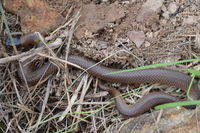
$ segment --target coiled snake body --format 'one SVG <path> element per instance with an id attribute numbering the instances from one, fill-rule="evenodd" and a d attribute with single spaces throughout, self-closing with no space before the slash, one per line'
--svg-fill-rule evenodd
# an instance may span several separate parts
<path id="1" fill-rule="evenodd" d="M 108 68 L 101 65 L 97 65 L 91 68 L 95 63 L 95 62 L 80 56 L 69 56 L 68 61 L 77 65 L 78 65 L 84 69 L 88 69 L 87 72 L 94 76 L 107 81 L 121 83 L 130 84 L 153 83 L 158 83 L 176 87 L 181 88 L 184 92 L 188 89 L 191 79 L 191 77 L 186 74 L 177 71 L 166 69 L 154 68 L 156 69 L 147 69 L 121 73 L 115 74 L 106 74 L 108 73 L 118 71 L 117 69 Z M 144 96 L 140 99 L 133 105 L 127 105 L 124 100 L 121 96 L 120 92 L 114 88 L 106 87 L 102 85 L 98 85 L 103 89 L 109 92 L 114 96 L 116 96 L 115 99 L 116 106 L 121 114 L 129 117 L 132 116 L 137 116 L 147 111 L 151 108 L 157 105 L 170 102 L 181 101 L 178 98 L 171 95 L 160 92 L 153 92 L 148 94 Z M 55 65 L 50 62 L 45 63 L 40 69 L 35 70 L 32 63 L 27 63 L 31 60 L 28 59 L 22 62 L 21 61 L 22 71 L 19 67 L 18 74 L 21 80 L 24 81 L 24 77 L 29 85 L 35 85 L 40 79 L 42 75 L 44 79 L 51 74 L 56 72 L 59 69 Z M 38 45 L 37 39 L 37 35 L 34 33 L 21 37 L 21 45 L 29 45 L 30 43 Z M 194 79 L 191 89 L 190 93 L 190 97 L 195 100 L 200 99 L 200 90 L 198 87 L 198 82 Z"/>

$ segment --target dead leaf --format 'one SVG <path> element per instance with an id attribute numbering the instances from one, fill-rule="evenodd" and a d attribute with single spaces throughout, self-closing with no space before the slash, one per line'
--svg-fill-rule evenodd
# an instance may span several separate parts
<path id="1" fill-rule="evenodd" d="M 127 34 L 130 40 L 135 43 L 137 48 L 140 48 L 145 39 L 145 35 L 143 31 L 129 31 Z"/>

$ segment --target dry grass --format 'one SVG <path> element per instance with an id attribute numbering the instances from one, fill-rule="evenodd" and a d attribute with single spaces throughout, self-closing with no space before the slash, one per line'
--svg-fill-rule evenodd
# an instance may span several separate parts
<path id="1" fill-rule="evenodd" d="M 69 45 L 73 45 L 73 34 L 80 14 L 78 13 L 72 16 L 69 15 L 66 15 L 66 22 L 51 33 L 47 40 L 55 40 L 63 33 L 67 31 L 69 34 L 62 38 L 63 42 L 57 42 L 50 45 L 25 52 L 20 54 L 14 55 L 1 44 L 0 47 L 0 58 L 0 66 L 0 112 L 1 116 L 0 127 L 3 132 L 15 133 L 16 132 L 77 132 L 100 132 L 105 131 L 110 132 L 115 125 L 119 125 L 124 118 L 120 117 L 114 105 L 107 95 L 109 94 L 103 91 L 99 91 L 97 85 L 99 80 L 95 80 L 85 72 L 76 71 L 71 72 L 67 69 L 67 65 L 69 62 L 58 57 L 65 55 L 66 60 L 71 50 Z M 27 56 L 36 56 L 48 58 L 58 66 L 61 71 L 51 77 L 44 83 L 40 83 L 33 87 L 29 87 L 21 83 L 20 82 L 17 77 L 17 73 L 18 61 Z M 145 57 L 149 57 L 147 60 L 158 62 L 157 59 L 166 58 L 166 54 L 177 55 L 192 57 L 199 57 L 199 53 L 195 52 L 192 50 L 186 48 L 191 48 L 191 39 L 183 43 L 181 42 L 187 37 L 192 35 L 186 35 L 175 38 L 161 41 L 154 46 L 152 46 L 153 51 L 149 52 L 147 51 L 150 49 L 144 48 L 145 53 Z M 131 87 L 129 86 L 123 88 L 131 94 L 127 99 L 128 103 L 133 103 L 138 98 L 156 86 L 142 86 L 139 90 L 130 91 Z M 130 55 L 132 52 L 122 49 L 107 57 L 106 59 L 123 52 Z M 137 58 L 141 64 L 146 64 L 140 57 L 132 54 L 133 57 Z M 190 64 L 177 66 L 183 68 L 190 66 L 194 66 L 195 62 Z M 155 119 L 155 124 L 159 123 L 160 116 Z M 175 88 L 171 88 L 168 92 L 173 92 Z M 128 123 L 131 120 L 127 120 L 124 124 Z M 2 20 L 1 23 L 1 27 L 0 31 L 2 31 Z M 163 43 L 167 45 L 160 47 Z M 163 88 L 163 86 L 158 86 L 157 88 Z M 71 12 L 72 8 L 68 11 Z M 66 49 L 63 51 L 63 47 Z M 62 52 L 62 55 L 58 54 Z M 120 85 L 114 85 L 118 87 Z"/>
<path id="2" fill-rule="evenodd" d="M 37 56 L 49 58 L 53 62 L 58 66 L 61 66 L 61 70 L 67 70 L 66 65 L 63 66 L 59 63 L 67 64 L 68 62 L 57 57 L 57 53 L 61 52 L 61 47 L 66 44 L 66 49 L 64 55 L 68 56 L 70 46 L 75 26 L 79 17 L 79 12 L 75 16 L 57 29 L 51 33 L 48 39 L 52 40 L 56 38 L 59 34 L 70 28 L 68 36 L 65 36 L 63 43 L 59 40 L 56 41 L 48 45 L 19 54 L 2 58 L 0 60 L 1 68 L 0 66 L 1 71 L 0 75 L 1 79 L 0 85 L 1 93 L 1 123 L 1 127 L 3 132 L 17 132 L 15 131 L 24 132 L 50 132 L 55 131 L 59 132 L 66 131 L 70 131 L 72 132 L 80 130 L 93 130 L 97 131 L 102 127 L 102 123 L 105 127 L 106 123 L 106 119 L 105 117 L 109 114 L 100 113 L 104 106 L 110 104 L 110 102 L 104 102 L 101 97 L 106 95 L 109 93 L 99 93 L 99 95 L 96 94 L 97 90 L 97 81 L 95 84 L 95 90 L 89 90 L 93 78 L 89 77 L 83 73 L 81 75 L 85 75 L 77 78 L 72 82 L 72 78 L 63 71 L 59 71 L 54 77 L 49 79 L 47 83 L 39 83 L 35 86 L 30 87 L 21 83 L 17 77 L 17 71 L 18 61 L 22 60 L 27 57 L 33 56 Z M 79 125 L 83 122 L 87 125 L 85 128 Z M 8 55 L 11 53 L 6 53 L 6 49 L 3 49 L 4 55 Z M 88 92 L 90 92 L 89 98 L 85 99 L 85 97 Z M 56 48 L 58 50 L 51 51 Z M 48 52 L 50 54 L 43 54 Z M 77 68 L 79 66 L 73 65 Z M 100 99 L 97 102 L 96 99 Z"/>

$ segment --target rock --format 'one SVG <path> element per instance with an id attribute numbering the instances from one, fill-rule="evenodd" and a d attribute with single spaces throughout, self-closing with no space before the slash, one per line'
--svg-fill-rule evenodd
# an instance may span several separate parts
<path id="1" fill-rule="evenodd" d="M 165 19 L 169 19 L 170 18 L 170 14 L 169 11 L 165 11 L 162 15 Z"/>
<path id="2" fill-rule="evenodd" d="M 154 21 L 158 21 L 159 18 L 158 14 L 160 11 L 163 4 L 163 0 L 147 0 L 142 6 L 140 10 L 139 11 L 138 15 L 136 19 L 137 22 L 143 22 L 147 24 L 150 24 L 156 22 Z"/>
<path id="3" fill-rule="evenodd" d="M 138 49 L 139 48 L 140 48 L 145 39 L 145 35 L 143 31 L 129 31 L 127 34 L 127 35 L 131 41 L 135 43 Z"/>
<path id="4" fill-rule="evenodd" d="M 188 25 L 197 24 L 198 22 L 198 16 L 188 16 L 188 17 L 183 19 L 183 25 Z"/>
<path id="5" fill-rule="evenodd" d="M 7 11 L 11 12 L 20 16 L 21 20 L 21 26 L 22 30 L 24 33 L 35 32 L 39 32 L 43 34 L 48 33 L 48 32 L 56 27 L 62 22 L 63 18 L 64 17 L 60 16 L 60 12 L 52 9 L 49 6 L 44 0 L 4 0 L 3 3 L 4 6 Z"/>
<path id="6" fill-rule="evenodd" d="M 195 45 L 199 50 L 200 48 L 200 35 L 198 33 L 195 38 Z M 198 69 L 198 68 L 197 67 L 197 69 Z"/>
<path id="7" fill-rule="evenodd" d="M 178 3 L 173 2 L 169 4 L 168 9 L 168 10 L 170 14 L 174 14 L 178 9 L 179 8 L 177 4 Z"/>
<path id="8" fill-rule="evenodd" d="M 108 0 L 102 0 L 102 2 L 108 2 Z"/>
<path id="9" fill-rule="evenodd" d="M 107 26 L 108 24 L 116 21 L 124 17 L 125 15 L 125 10 L 118 4 L 114 3 L 109 5 L 108 6 L 103 4 L 102 5 L 98 5 L 92 4 L 82 6 L 81 17 L 78 22 L 79 27 L 75 33 L 75 36 L 79 39 L 85 36 L 86 32 L 87 34 L 91 34 L 95 33 L 100 30 Z"/>
<path id="10" fill-rule="evenodd" d="M 159 112 L 157 111 L 156 110 L 153 114 L 149 114 L 147 113 L 138 117 L 132 118 L 120 123 L 117 124 L 119 125 L 112 127 L 112 126 L 106 131 L 113 130 L 109 132 L 128 133 L 148 133 L 158 131 L 156 132 L 169 133 L 194 133 L 198 132 L 198 127 L 200 127 L 200 123 L 198 122 L 200 119 L 199 117 L 195 117 L 200 115 L 200 110 L 196 111 L 197 110 L 187 110 L 183 108 L 178 108 L 180 109 L 174 108 L 170 108 L 172 109 L 165 109 L 163 114 L 161 113 L 162 114 L 160 119 L 156 122 Z"/>
<path id="11" fill-rule="evenodd" d="M 146 41 L 145 42 L 145 47 L 149 47 L 151 45 L 150 42 Z"/>

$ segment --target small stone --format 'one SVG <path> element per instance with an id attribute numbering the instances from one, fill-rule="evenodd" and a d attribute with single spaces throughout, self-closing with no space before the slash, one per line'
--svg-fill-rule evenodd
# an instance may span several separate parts
<path id="1" fill-rule="evenodd" d="M 81 16 L 78 22 L 79 28 L 76 30 L 75 35 L 78 39 L 80 39 L 86 36 L 86 37 L 96 33 L 102 29 L 103 29 L 109 24 L 117 21 L 118 20 L 119 20 L 125 16 L 125 11 L 123 7 L 119 4 L 115 3 L 112 4 L 104 6 L 106 5 L 103 5 L 99 4 L 99 5 L 92 4 L 88 4 L 83 6 L 81 12 Z"/>
<path id="2" fill-rule="evenodd" d="M 198 16 L 188 16 L 188 18 L 184 18 L 183 21 L 183 25 L 190 25 L 198 23 L 197 19 L 198 21 Z"/>
<path id="3" fill-rule="evenodd" d="M 174 14 L 178 9 L 179 8 L 177 4 L 178 3 L 173 2 L 169 4 L 168 9 L 168 10 L 170 14 Z"/>
<path id="4" fill-rule="evenodd" d="M 158 11 L 159 13 L 163 4 L 163 0 L 147 0 L 142 6 L 138 13 L 138 15 L 136 19 L 137 22 L 144 22 L 149 24 L 154 23 L 159 20 Z"/>
<path id="5" fill-rule="evenodd" d="M 195 38 L 195 43 L 198 49 L 200 49 L 200 35 L 198 33 Z"/>
<path id="6" fill-rule="evenodd" d="M 122 4 L 129 4 L 131 2 L 129 1 L 122 1 Z"/>
<path id="7" fill-rule="evenodd" d="M 165 5 L 162 6 L 162 11 L 165 12 L 167 11 L 167 9 Z"/>
<path id="8" fill-rule="evenodd" d="M 159 31 L 157 31 L 153 33 L 153 37 L 157 37 L 159 33 L 157 32 Z"/>
<path id="9" fill-rule="evenodd" d="M 108 0 L 102 0 L 102 2 L 108 2 Z"/>
<path id="10" fill-rule="evenodd" d="M 102 41 L 97 41 L 96 44 L 97 48 L 100 49 L 104 49 L 108 48 L 109 45 L 108 42 Z"/>
<path id="11" fill-rule="evenodd" d="M 149 47 L 150 46 L 150 42 L 146 41 L 145 40 L 145 45 L 144 43 L 145 47 Z"/>
<path id="12" fill-rule="evenodd" d="M 108 46 L 108 44 L 102 43 L 97 46 L 101 47 L 101 49 L 106 49 Z"/>
<path id="13" fill-rule="evenodd" d="M 153 32 L 147 32 L 146 35 L 148 38 L 153 38 Z"/>
<path id="14" fill-rule="evenodd" d="M 160 11 L 163 4 L 163 0 L 147 0 L 143 5 L 142 7 L 145 8 L 147 8 L 153 11 L 158 12 Z"/>
<path id="15" fill-rule="evenodd" d="M 169 19 L 170 18 L 169 15 L 170 14 L 169 11 L 165 11 L 162 15 L 165 19 Z"/>

